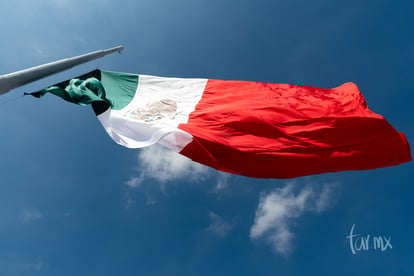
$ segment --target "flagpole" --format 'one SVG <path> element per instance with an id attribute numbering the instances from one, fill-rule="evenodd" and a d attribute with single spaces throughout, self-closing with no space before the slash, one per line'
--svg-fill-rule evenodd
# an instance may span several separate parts
<path id="1" fill-rule="evenodd" d="M 123 49 L 123 46 L 117 46 L 109 49 L 96 51 L 81 55 L 56 61 L 49 63 L 33 67 L 19 71 L 4 75 L 0 75 L 0 95 L 8 92 L 11 90 L 30 83 L 52 75 L 66 70 L 78 65 L 103 57 L 106 55 L 116 52 L 120 53 Z"/>

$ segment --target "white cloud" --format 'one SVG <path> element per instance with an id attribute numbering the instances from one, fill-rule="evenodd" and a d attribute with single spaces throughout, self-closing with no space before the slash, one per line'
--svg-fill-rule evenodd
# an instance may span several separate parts
<path id="1" fill-rule="evenodd" d="M 224 190 L 228 188 L 229 186 L 229 182 L 230 174 L 221 172 L 219 173 L 218 174 L 218 180 L 216 185 L 214 189 L 214 192 L 219 192 Z"/>
<path id="2" fill-rule="evenodd" d="M 136 187 L 140 186 L 142 182 L 149 178 L 154 179 L 162 183 L 184 178 L 191 181 L 200 181 L 204 180 L 208 170 L 205 166 L 199 164 L 175 152 L 160 146 L 156 145 L 143 149 L 138 156 L 138 161 L 141 173 L 138 177 L 133 177 L 128 180 L 126 184 L 131 187 Z"/>
<path id="3" fill-rule="evenodd" d="M 48 266 L 47 263 L 46 263 L 42 261 L 37 261 L 39 262 L 32 263 L 28 263 L 22 264 L 23 269 L 27 271 L 32 271 L 34 270 L 38 272 L 45 269 Z"/>
<path id="4" fill-rule="evenodd" d="M 26 223 L 44 218 L 44 214 L 43 213 L 36 209 L 23 209 L 20 216 L 22 221 Z"/>
<path id="5" fill-rule="evenodd" d="M 63 217 L 69 217 L 74 215 L 74 211 L 67 211 L 63 213 Z"/>
<path id="6" fill-rule="evenodd" d="M 136 200 L 132 198 L 129 196 L 127 196 L 125 204 L 125 209 L 129 209 L 136 204 Z"/>
<path id="7" fill-rule="evenodd" d="M 275 251 L 283 255 L 287 255 L 293 250 L 293 244 L 294 234 L 292 230 L 292 224 L 295 218 L 302 216 L 306 211 L 316 213 L 321 213 L 332 205 L 332 195 L 333 189 L 338 185 L 334 184 L 327 184 L 321 185 L 313 184 L 303 185 L 301 189 L 297 190 L 297 185 L 290 183 L 285 186 L 267 194 L 262 194 L 260 200 L 259 205 L 256 211 L 255 220 L 250 232 L 251 239 L 264 239 L 268 241 Z"/>
<path id="8" fill-rule="evenodd" d="M 150 206 L 155 205 L 160 201 L 156 192 L 154 192 L 154 183 L 148 181 L 155 181 L 164 195 L 167 194 L 167 185 L 179 182 L 184 182 L 192 184 L 201 182 L 208 183 L 208 188 L 209 192 L 214 193 L 218 195 L 224 192 L 229 186 L 229 181 L 231 174 L 220 172 L 195 162 L 180 154 L 159 145 L 154 145 L 140 151 L 138 155 L 135 175 L 131 175 L 124 184 L 129 187 L 124 205 L 126 209 L 129 209 L 137 203 L 136 199 L 134 198 L 133 191 L 139 189 L 138 192 L 142 194 L 146 197 L 146 201 L 145 206 Z"/>
<path id="9" fill-rule="evenodd" d="M 319 186 L 314 186 L 312 195 L 314 200 L 313 199 L 314 204 L 310 206 L 310 207 L 314 213 L 320 213 L 332 206 L 333 202 L 334 195 L 335 189 L 339 186 L 335 183 L 330 183 L 332 184 L 326 184 L 321 187 L 317 188 Z"/>
<path id="10" fill-rule="evenodd" d="M 228 222 L 213 212 L 210 212 L 209 215 L 211 222 L 207 230 L 209 232 L 222 237 L 226 236 L 231 230 L 233 228 L 232 224 Z"/>
<path id="11" fill-rule="evenodd" d="M 140 187 L 144 179 L 143 175 L 142 175 L 138 177 L 131 177 L 125 184 L 131 188 L 135 188 Z"/>
<path id="12" fill-rule="evenodd" d="M 43 268 L 45 267 L 45 263 L 41 262 L 39 262 L 34 265 L 35 270 L 39 271 Z"/>

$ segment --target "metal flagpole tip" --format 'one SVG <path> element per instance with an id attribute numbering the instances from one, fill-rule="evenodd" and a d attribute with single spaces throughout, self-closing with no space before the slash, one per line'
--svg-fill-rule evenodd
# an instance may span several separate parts
<path id="1" fill-rule="evenodd" d="M 4 75 L 0 75 L 0 95 L 6 93 L 11 90 L 30 83 L 49 76 L 63 71 L 84 63 L 100 58 L 104 56 L 112 53 L 117 52 L 121 53 L 124 48 L 121 44 L 120 46 L 88 53 L 82 55 L 64 59 L 33 67 L 29 68 L 19 71 Z"/>
<path id="2" fill-rule="evenodd" d="M 124 47 L 121 45 L 116 47 L 115 47 L 104 50 L 105 54 L 107 54 L 115 52 L 121 53 L 123 51 Z"/>

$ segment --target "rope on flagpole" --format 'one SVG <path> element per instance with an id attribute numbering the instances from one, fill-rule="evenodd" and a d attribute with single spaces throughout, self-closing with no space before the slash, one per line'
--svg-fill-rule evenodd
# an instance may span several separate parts
<path id="1" fill-rule="evenodd" d="M 0 105 L 4 105 L 17 100 L 27 95 L 25 94 L 27 93 L 24 94 L 20 96 L 15 97 L 2 102 L 0 102 Z"/>

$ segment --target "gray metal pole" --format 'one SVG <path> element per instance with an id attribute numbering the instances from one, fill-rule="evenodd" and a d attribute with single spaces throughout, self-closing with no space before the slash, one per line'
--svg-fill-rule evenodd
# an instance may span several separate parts
<path id="1" fill-rule="evenodd" d="M 34 67 L 8 74 L 0 76 L 0 95 L 6 93 L 11 90 L 30 83 L 63 71 L 69 69 L 73 67 L 102 57 L 108 54 L 116 52 L 120 52 L 123 50 L 123 46 L 117 46 L 109 49 L 92 52 L 82 55 L 64 59 Z"/>

